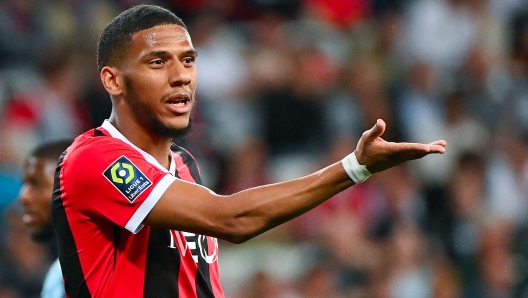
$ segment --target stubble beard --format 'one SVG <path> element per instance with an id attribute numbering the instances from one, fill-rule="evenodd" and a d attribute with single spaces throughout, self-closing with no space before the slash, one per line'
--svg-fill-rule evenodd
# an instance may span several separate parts
<path id="1" fill-rule="evenodd" d="M 193 126 L 193 118 L 196 102 L 192 108 L 189 119 L 188 125 L 184 128 L 177 128 L 168 126 L 161 122 L 161 121 L 152 110 L 150 106 L 141 101 L 134 89 L 132 81 L 129 77 L 125 76 L 124 79 L 126 87 L 127 96 L 126 99 L 130 105 L 134 117 L 141 126 L 148 128 L 149 131 L 154 132 L 160 136 L 169 138 L 173 140 L 185 138 L 192 130 Z"/>
<path id="2" fill-rule="evenodd" d="M 47 221 L 44 225 L 31 232 L 31 239 L 35 241 L 40 243 L 44 243 L 54 238 L 55 234 L 53 226 L 51 221 Z"/>

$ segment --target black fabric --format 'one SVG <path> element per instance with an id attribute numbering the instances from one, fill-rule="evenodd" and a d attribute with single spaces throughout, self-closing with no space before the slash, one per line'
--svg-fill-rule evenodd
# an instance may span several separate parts
<path id="1" fill-rule="evenodd" d="M 73 234 L 71 230 L 61 196 L 62 196 L 59 177 L 62 165 L 67 153 L 65 152 L 60 156 L 55 174 L 54 187 L 51 206 L 52 219 L 57 238 L 60 243 L 65 243 L 66 245 L 59 247 L 59 252 L 60 256 L 78 256 Z M 70 273 L 68 279 L 65 279 L 65 288 L 70 298 L 81 298 L 92 297 L 85 280 L 81 265 L 80 259 L 77 257 L 71 257 L 67 258 L 59 258 L 62 269 Z M 62 249 L 65 251 L 60 251 Z"/>

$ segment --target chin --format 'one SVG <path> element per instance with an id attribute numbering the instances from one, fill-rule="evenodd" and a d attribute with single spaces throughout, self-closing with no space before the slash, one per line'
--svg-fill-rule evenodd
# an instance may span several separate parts
<path id="1" fill-rule="evenodd" d="M 184 123 L 181 123 L 181 122 L 170 125 L 168 125 L 168 129 L 171 130 L 179 131 L 180 130 L 184 130 L 188 129 L 189 125 L 190 125 L 188 121 Z"/>
<path id="2" fill-rule="evenodd" d="M 167 124 L 161 124 L 159 121 L 156 126 L 156 123 L 153 123 L 155 131 L 160 133 L 160 134 L 170 138 L 172 139 L 185 137 L 191 131 L 192 127 L 192 121 L 189 120 L 184 122 L 182 121 L 175 122 Z"/>
<path id="3" fill-rule="evenodd" d="M 31 227 L 31 229 L 30 234 L 32 239 L 37 242 L 45 242 L 53 238 L 54 236 L 54 231 L 51 222 L 38 226 Z"/>

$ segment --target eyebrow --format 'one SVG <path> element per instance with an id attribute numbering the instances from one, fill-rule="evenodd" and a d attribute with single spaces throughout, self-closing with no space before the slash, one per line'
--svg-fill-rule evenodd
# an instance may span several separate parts
<path id="1" fill-rule="evenodd" d="M 153 51 L 152 51 L 147 55 L 152 56 L 166 56 L 171 54 L 167 51 L 161 50 L 155 50 Z M 198 56 L 198 52 L 194 49 L 190 49 L 185 51 L 181 54 L 185 55 L 189 55 Z"/>

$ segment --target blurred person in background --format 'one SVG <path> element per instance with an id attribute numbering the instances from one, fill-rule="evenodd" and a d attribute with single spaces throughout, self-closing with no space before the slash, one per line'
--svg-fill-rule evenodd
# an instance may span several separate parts
<path id="1" fill-rule="evenodd" d="M 314 266 L 308 270 L 298 283 L 298 286 L 297 286 L 300 297 L 307 298 L 330 297 L 339 297 L 338 283 L 338 279 L 335 270 L 331 267 L 326 265 L 320 264 L 315 266 Z"/>
<path id="2" fill-rule="evenodd" d="M 59 244 L 59 256 L 68 295 L 112 296 L 117 294 L 130 297 L 161 295 L 171 297 L 225 296 L 219 281 L 216 237 L 235 243 L 242 243 L 315 207 L 341 191 L 364 181 L 371 175 L 410 160 L 445 151 L 446 141 L 440 140 L 428 144 L 387 142 L 381 138 L 385 130 L 385 122 L 381 119 L 361 136 L 353 153 L 317 172 L 292 180 L 244 190 L 231 195 L 221 196 L 202 186 L 199 169 L 193 157 L 184 149 L 172 144 L 173 137 L 186 135 L 190 128 L 191 116 L 196 104 L 195 93 L 197 77 L 195 62 L 197 56 L 185 24 L 171 12 L 154 5 L 140 5 L 124 11 L 105 28 L 98 44 L 98 64 L 102 82 L 111 97 L 113 108 L 109 119 L 100 126 L 81 135 L 60 159 L 56 174 L 57 181 L 52 201 L 52 217 Z"/>
<path id="3" fill-rule="evenodd" d="M 408 68 L 405 80 L 397 92 L 397 99 L 394 112 L 396 117 L 404 139 L 409 139 L 417 142 L 428 138 L 445 134 L 445 124 L 441 94 L 440 77 L 439 70 L 429 63 L 422 61 L 415 61 Z M 443 159 L 435 159 L 425 160 L 425 159 L 413 164 L 411 170 L 418 176 L 428 185 L 438 186 L 442 184 L 448 176 Z"/>
<path id="4" fill-rule="evenodd" d="M 515 256 L 512 253 L 512 239 L 513 225 L 509 221 L 498 218 L 490 218 L 483 226 L 482 236 L 477 249 L 477 259 L 479 279 L 473 284 L 467 287 L 465 293 L 466 297 L 493 298 L 516 297 L 525 297 L 523 296 L 514 296 L 514 286 L 518 281 L 515 276 L 517 268 L 520 264 L 516 264 Z"/>
<path id="5" fill-rule="evenodd" d="M 391 259 L 389 285 L 390 297 L 401 298 L 411 298 L 432 297 L 433 283 L 431 271 L 431 262 L 427 255 L 429 246 L 423 233 L 416 226 L 405 223 L 397 224 L 389 240 L 387 248 Z"/>
<path id="6" fill-rule="evenodd" d="M 86 110 L 81 101 L 80 89 L 82 77 L 80 71 L 77 57 L 65 49 L 52 53 L 41 63 L 44 82 L 43 88 L 40 89 L 33 102 L 29 103 L 38 115 L 38 126 L 39 138 L 43 141 L 48 141 L 65 138 L 70 138 L 87 129 L 87 117 Z M 38 109 L 34 108 L 35 101 L 38 101 Z"/>
<path id="7" fill-rule="evenodd" d="M 50 247 L 55 258 L 57 257 L 56 246 L 56 239 L 51 220 L 51 214 L 50 210 L 56 164 L 59 157 L 73 141 L 72 139 L 65 139 L 41 144 L 32 151 L 26 159 L 24 165 L 24 178 L 22 187 L 20 193 L 19 201 L 23 208 L 22 218 L 31 234 L 32 239 L 38 242 L 44 243 Z M 60 298 L 65 297 L 64 286 L 59 262 L 56 258 L 46 275 L 41 295 L 42 298 Z"/>
<path id="8" fill-rule="evenodd" d="M 489 153 L 486 169 L 487 189 L 487 194 L 486 207 L 490 214 L 496 217 L 510 221 L 516 225 L 523 226 L 528 225 L 528 216 L 524 211 L 528 206 L 528 131 L 519 131 L 518 126 L 511 126 L 495 137 L 495 143 L 496 149 Z M 514 125 L 517 121 L 508 121 L 513 118 L 510 113 L 502 123 L 509 122 Z"/>
<path id="9" fill-rule="evenodd" d="M 238 294 L 237 292 L 236 298 L 301 298 L 296 292 L 292 284 L 288 283 L 288 281 L 283 279 L 278 278 L 272 275 L 261 271 L 256 273 L 252 276 L 252 280 L 244 286 Z"/>
<path id="10" fill-rule="evenodd" d="M 29 148 L 35 148 L 39 143 L 64 138 L 72 138 L 89 127 L 88 112 L 81 100 L 81 79 L 82 79 L 78 57 L 66 47 L 45 57 L 39 64 L 39 76 L 35 77 L 25 73 L 19 74 L 18 81 L 27 84 L 26 88 L 12 88 L 3 108 L 3 116 L 0 120 L 2 126 L 0 134 L 4 134 L 3 142 L 6 150 L 3 154 L 13 162 L 18 163 L 18 170 L 29 152 Z"/>
<path id="11" fill-rule="evenodd" d="M 480 278 L 478 271 L 478 248 L 485 229 L 485 222 L 489 216 L 489 212 L 485 209 L 486 193 L 485 164 L 483 155 L 471 152 L 467 152 L 458 157 L 456 167 L 446 187 L 446 197 L 442 206 L 446 208 L 445 212 L 441 212 L 442 208 L 438 208 L 430 217 L 437 220 L 432 224 L 430 232 L 442 241 L 444 250 L 449 258 L 447 261 L 453 264 L 458 273 L 460 286 L 465 291 L 474 285 Z"/>
<path id="12" fill-rule="evenodd" d="M 477 32 L 477 25 L 467 6 L 469 0 L 423 0 L 421 1 L 412 1 L 406 11 L 405 22 L 405 31 L 401 43 L 401 56 L 410 64 L 421 61 L 442 72 L 447 71 L 451 71 L 459 65 L 468 54 L 476 38 Z"/>
<path id="13" fill-rule="evenodd" d="M 293 65 L 292 74 L 283 80 L 283 87 L 261 89 L 260 93 L 255 100 L 258 112 L 256 121 L 260 122 L 260 128 L 257 135 L 267 143 L 269 171 L 273 182 L 282 181 L 305 175 L 315 170 L 329 144 L 329 132 L 325 123 L 324 100 L 334 83 L 336 74 L 332 59 L 316 49 L 308 49 L 297 52 L 290 57 Z M 321 65 L 327 66 L 323 69 Z M 325 73 L 321 77 L 321 72 Z"/>
<path id="14" fill-rule="evenodd" d="M 0 297 L 5 298 L 35 298 L 40 297 L 43 283 L 47 270 L 56 256 L 50 256 L 49 251 L 45 246 L 40 243 L 35 242 L 31 237 L 22 219 L 22 211 L 18 202 L 14 201 L 3 210 L 1 223 L 2 231 L 0 241 Z"/>
<path id="15" fill-rule="evenodd" d="M 0 65 L 5 66 L 12 67 L 22 62 L 27 67 L 37 64 L 43 51 L 50 48 L 52 43 L 51 34 L 48 29 L 51 25 L 42 13 L 41 9 L 44 4 L 39 1 L 26 1 L 9 0 L 5 1 L 0 1 L 0 31 Z"/>

